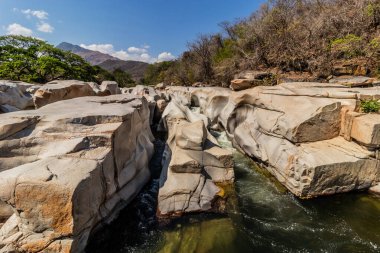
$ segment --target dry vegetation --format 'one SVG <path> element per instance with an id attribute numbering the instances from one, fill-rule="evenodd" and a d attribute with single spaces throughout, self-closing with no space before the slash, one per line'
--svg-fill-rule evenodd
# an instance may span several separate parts
<path id="1" fill-rule="evenodd" d="M 163 81 L 180 85 L 190 85 L 195 82 L 205 82 L 218 85 L 227 85 L 236 73 L 247 69 L 270 70 L 277 73 L 292 72 L 306 73 L 315 77 L 325 78 L 334 73 L 334 67 L 343 63 L 357 64 L 363 67 L 359 74 L 380 75 L 380 0 L 271 0 L 248 18 L 233 23 L 225 22 L 220 24 L 222 32 L 211 35 L 202 35 L 196 40 L 188 45 L 188 49 L 176 62 L 152 65 L 148 70 L 145 77 L 146 83 L 152 84 Z"/>

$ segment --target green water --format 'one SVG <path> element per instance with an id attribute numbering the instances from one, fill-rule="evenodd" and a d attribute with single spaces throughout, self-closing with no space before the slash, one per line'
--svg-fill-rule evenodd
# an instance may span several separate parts
<path id="1" fill-rule="evenodd" d="M 251 160 L 233 149 L 225 136 L 221 135 L 218 139 L 223 147 L 234 150 L 236 183 L 235 184 L 235 194 L 231 195 L 229 202 L 229 211 L 227 215 L 204 214 L 189 215 L 171 222 L 165 225 L 158 225 L 150 215 L 148 209 L 155 205 L 154 200 L 149 198 L 149 193 L 144 193 L 149 199 L 141 198 L 127 211 L 122 215 L 116 226 L 108 229 L 108 233 L 113 235 L 97 245 L 96 250 L 90 252 L 219 252 L 356 252 L 380 252 L 380 198 L 366 193 L 359 193 L 345 194 L 309 200 L 299 200 L 289 193 L 263 170 L 257 167 Z M 153 182 L 148 191 L 152 194 L 156 194 L 157 183 Z"/>

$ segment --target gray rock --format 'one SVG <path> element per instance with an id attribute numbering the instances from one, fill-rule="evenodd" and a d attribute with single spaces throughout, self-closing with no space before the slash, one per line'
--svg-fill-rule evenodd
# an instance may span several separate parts
<path id="1" fill-rule="evenodd" d="M 34 102 L 36 108 L 39 108 L 48 104 L 63 100 L 86 96 L 95 96 L 96 92 L 91 88 L 94 86 L 89 83 L 73 80 L 59 80 L 57 81 L 53 81 L 48 83 L 44 85 L 36 91 L 33 98 Z"/>
<path id="2" fill-rule="evenodd" d="M 248 155 L 257 159 L 285 186 L 294 194 L 302 198 L 307 198 L 344 192 L 360 189 L 367 189 L 379 181 L 380 171 L 376 154 L 379 150 L 380 135 L 378 114 L 363 114 L 357 112 L 357 101 L 365 99 L 380 99 L 380 92 L 377 87 L 369 88 L 349 88 L 338 83 L 284 83 L 280 85 L 271 87 L 257 87 L 237 92 L 217 91 L 213 92 L 206 88 L 190 89 L 178 87 L 170 87 L 170 91 L 197 102 L 201 112 L 208 117 L 213 128 L 225 130 L 228 136 L 237 148 Z M 208 173 L 223 179 L 224 174 L 210 166 L 205 167 Z"/>
<path id="3" fill-rule="evenodd" d="M 181 100 L 174 95 L 172 100 L 165 109 L 163 116 L 164 125 L 168 132 L 168 138 L 163 160 L 163 169 L 160 179 L 160 186 L 158 198 L 158 211 L 160 216 L 165 216 L 176 215 L 189 212 L 204 211 L 212 210 L 213 201 L 218 197 L 217 195 L 221 190 L 214 182 L 231 183 L 234 179 L 232 153 L 219 147 L 215 139 L 208 133 L 205 123 L 197 113 L 193 112 L 180 102 L 185 100 Z"/>
<path id="4" fill-rule="evenodd" d="M 149 123 L 149 106 L 145 98 L 140 98 L 129 95 L 115 95 L 106 97 L 82 97 L 49 104 L 36 110 L 15 112 L 0 115 L 0 202 L 13 207 L 14 215 L 1 227 L 0 247 L 4 251 L 16 246 L 15 251 L 82 252 L 92 231 L 103 224 L 112 220 L 124 206 L 130 202 L 150 178 L 148 164 L 153 152 L 152 136 Z M 7 229 L 15 224 L 14 217 L 17 217 L 17 230 Z M 45 249 L 47 239 L 50 246 Z"/>

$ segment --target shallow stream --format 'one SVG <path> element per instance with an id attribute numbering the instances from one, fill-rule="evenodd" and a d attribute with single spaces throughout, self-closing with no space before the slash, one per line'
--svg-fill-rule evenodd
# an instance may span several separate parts
<path id="1" fill-rule="evenodd" d="M 233 150 L 235 163 L 235 190 L 230 192 L 230 197 L 228 203 L 228 213 L 223 215 L 209 214 L 200 214 L 188 215 L 160 225 L 155 218 L 156 197 L 158 189 L 158 180 L 153 180 L 127 209 L 120 216 L 110 227 L 106 228 L 91 242 L 88 252 L 182 252 L 186 253 L 195 252 L 213 252 L 217 253 L 226 252 L 230 253 L 241 252 L 380 252 L 380 198 L 366 193 L 357 193 L 345 194 L 308 200 L 299 200 L 287 191 L 272 177 L 264 170 L 255 165 L 251 160 L 235 150 L 223 133 L 217 139 L 223 147 Z M 160 156 L 159 151 L 156 155 L 157 162 L 152 161 L 152 166 L 159 166 L 158 160 Z M 163 143 L 155 144 L 162 148 Z"/>

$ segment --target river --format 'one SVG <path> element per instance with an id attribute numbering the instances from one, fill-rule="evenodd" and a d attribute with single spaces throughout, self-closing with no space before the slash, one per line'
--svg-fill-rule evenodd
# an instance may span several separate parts
<path id="1" fill-rule="evenodd" d="M 228 213 L 223 215 L 211 214 L 197 214 L 189 215 L 164 223 L 158 223 L 155 217 L 156 198 L 158 189 L 157 180 L 153 180 L 111 226 L 105 228 L 92 240 L 88 252 L 94 253 L 101 252 L 157 252 L 168 253 L 213 252 L 217 253 L 252 252 L 354 252 L 380 252 L 380 198 L 366 193 L 351 193 L 319 198 L 308 200 L 300 200 L 292 195 L 264 170 L 260 168 L 250 159 L 233 149 L 225 134 L 219 134 L 218 139 L 222 147 L 233 150 L 235 165 L 235 189 L 231 191 L 227 207 Z M 151 166 L 159 166 L 160 152 Z M 163 147 L 160 141 L 156 146 Z"/>

